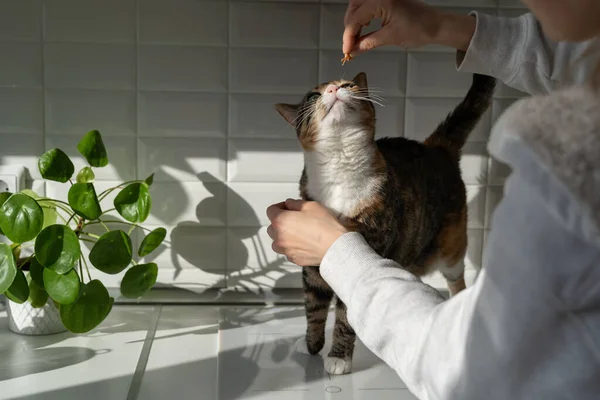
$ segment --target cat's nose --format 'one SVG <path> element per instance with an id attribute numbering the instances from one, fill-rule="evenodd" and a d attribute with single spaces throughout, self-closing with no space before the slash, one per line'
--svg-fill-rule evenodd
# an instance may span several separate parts
<path id="1" fill-rule="evenodd" d="M 337 85 L 329 85 L 326 89 L 325 91 L 326 93 L 335 94 L 338 90 L 339 89 Z"/>

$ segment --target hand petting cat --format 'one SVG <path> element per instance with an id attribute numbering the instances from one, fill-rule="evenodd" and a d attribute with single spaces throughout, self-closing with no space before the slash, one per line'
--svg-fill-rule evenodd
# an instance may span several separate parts
<path id="1" fill-rule="evenodd" d="M 319 265 L 327 251 L 335 241 L 347 231 L 337 219 L 325 208 L 316 202 L 289 199 L 283 202 L 272 205 L 267 209 L 267 215 L 271 223 L 267 230 L 268 234 L 273 240 L 272 248 L 277 253 L 285 255 L 290 262 L 303 267 Z"/>

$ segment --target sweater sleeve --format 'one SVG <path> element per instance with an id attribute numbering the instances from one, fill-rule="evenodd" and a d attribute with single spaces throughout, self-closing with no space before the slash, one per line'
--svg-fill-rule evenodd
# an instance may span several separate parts
<path id="1" fill-rule="evenodd" d="M 533 95 L 547 93 L 563 85 L 582 82 L 590 72 L 594 64 L 594 60 L 584 56 L 593 44 L 593 40 L 577 43 L 552 41 L 544 34 L 540 25 L 532 14 L 525 14 L 516 18 L 497 17 L 478 12 L 471 12 L 477 19 L 476 30 L 467 51 L 457 51 L 457 69 L 462 72 L 479 73 L 495 77 L 507 85 L 514 88 Z"/>
<path id="2" fill-rule="evenodd" d="M 432 393 L 448 393 L 453 384 L 452 373 L 429 373 L 425 376 L 422 371 L 432 365 L 439 366 L 439 371 L 461 371 L 462 353 L 466 347 L 466 329 L 477 294 L 476 285 L 465 290 L 448 302 L 432 287 L 424 283 L 414 275 L 402 269 L 393 261 L 382 258 L 369 246 L 359 233 L 347 233 L 337 240 L 329 250 L 322 262 L 320 272 L 335 292 L 347 305 L 349 321 L 363 343 L 380 358 L 395 370 L 412 392 L 421 399 L 442 398 L 436 395 L 432 397 Z M 426 359 L 432 355 L 436 360 Z"/>

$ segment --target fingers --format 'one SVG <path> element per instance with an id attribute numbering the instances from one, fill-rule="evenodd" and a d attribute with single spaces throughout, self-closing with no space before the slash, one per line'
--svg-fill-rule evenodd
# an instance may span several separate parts
<path id="1" fill-rule="evenodd" d="M 301 211 L 308 202 L 303 200 L 289 199 L 287 199 L 284 204 L 287 208 L 288 209 L 294 211 Z"/>
<path id="2" fill-rule="evenodd" d="M 353 55 L 357 55 L 374 49 L 380 47 L 384 44 L 383 38 L 386 34 L 386 26 L 376 31 L 370 33 L 359 38 L 356 43 L 353 51 Z"/>
<path id="3" fill-rule="evenodd" d="M 347 12 L 345 19 L 345 29 L 343 35 L 343 54 L 351 53 L 354 50 L 357 38 L 360 34 L 362 27 L 368 25 L 373 19 L 377 17 L 376 12 L 377 8 L 370 3 L 366 3 L 357 7 L 354 5 L 349 6 Z"/>
<path id="4" fill-rule="evenodd" d="M 286 202 L 280 202 L 272 205 L 268 207 L 266 213 L 269 220 L 272 221 L 284 211 L 287 209 L 285 203 Z"/>

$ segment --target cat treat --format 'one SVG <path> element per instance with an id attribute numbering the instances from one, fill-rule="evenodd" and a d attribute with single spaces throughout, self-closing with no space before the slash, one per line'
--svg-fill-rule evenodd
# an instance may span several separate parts
<path id="1" fill-rule="evenodd" d="M 343 58 L 341 60 L 343 66 L 344 64 L 352 59 L 352 55 L 349 53 L 345 53 Z"/>

